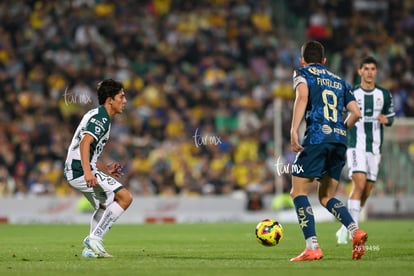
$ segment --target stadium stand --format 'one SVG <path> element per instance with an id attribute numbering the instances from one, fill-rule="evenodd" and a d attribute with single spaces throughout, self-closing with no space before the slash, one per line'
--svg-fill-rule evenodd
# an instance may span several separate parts
<path id="1" fill-rule="evenodd" d="M 78 0 L 70 1 L 20 1 L 4 0 L 0 5 L 0 197 L 17 197 L 47 195 L 67 196 L 74 193 L 66 183 L 62 175 L 66 150 L 73 131 L 84 111 L 96 105 L 95 87 L 102 78 L 114 78 L 124 83 L 129 101 L 127 111 L 113 121 L 113 137 L 103 158 L 107 161 L 118 160 L 125 166 L 124 183 L 134 195 L 148 196 L 228 194 L 242 192 L 274 193 L 275 156 L 274 152 L 273 101 L 277 95 L 284 95 L 282 132 L 284 152 L 279 153 L 287 163 L 295 157 L 289 149 L 289 132 L 292 101 L 290 84 L 293 68 L 299 65 L 299 45 L 306 39 L 320 39 L 326 44 L 332 70 L 344 75 L 351 84 L 356 82 L 356 64 L 363 55 L 374 54 L 381 62 L 380 83 L 392 91 L 398 117 L 414 117 L 414 15 L 411 0 L 381 1 L 381 5 L 372 6 L 368 0 L 309 1 L 305 0 L 276 1 L 258 0 L 216 0 L 212 1 L 160 0 L 136 1 L 131 0 L 109 1 Z M 284 179 L 284 190 L 289 190 L 289 177 Z"/>

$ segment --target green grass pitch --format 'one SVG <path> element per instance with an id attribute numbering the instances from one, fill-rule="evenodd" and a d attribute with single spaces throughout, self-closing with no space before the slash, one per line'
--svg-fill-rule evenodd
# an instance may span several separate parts
<path id="1" fill-rule="evenodd" d="M 361 225 L 369 234 L 366 253 L 362 260 L 356 261 L 351 260 L 351 244 L 336 246 L 335 233 L 340 224 L 336 222 L 316 224 L 320 244 L 324 253 L 324 258 L 319 261 L 293 263 L 288 260 L 299 254 L 304 248 L 303 236 L 297 224 L 284 224 L 284 237 L 280 244 L 274 247 L 265 247 L 256 242 L 255 235 L 255 223 L 172 224 L 115 225 L 105 239 L 106 249 L 115 257 L 103 259 L 86 259 L 81 256 L 83 238 L 88 230 L 88 225 L 16 225 L 0 224 L 0 275 L 163 275 L 281 275 L 394 275 L 413 275 L 414 265 L 414 220 L 380 220 L 362 222 Z"/>

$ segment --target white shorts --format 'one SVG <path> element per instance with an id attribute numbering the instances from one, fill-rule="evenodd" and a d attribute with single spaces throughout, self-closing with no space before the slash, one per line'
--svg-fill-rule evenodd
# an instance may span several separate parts
<path id="1" fill-rule="evenodd" d="M 374 182 L 378 179 L 377 178 L 381 156 L 381 154 L 375 154 L 371 152 L 367 152 L 354 148 L 349 148 L 347 151 L 347 162 L 349 170 L 349 177 L 351 178 L 353 173 L 365 173 L 367 180 Z"/>
<path id="2" fill-rule="evenodd" d="M 98 171 L 93 171 L 93 173 L 97 179 L 99 184 L 94 187 L 88 187 L 86 182 L 83 176 L 77 178 L 69 181 L 69 184 L 75 189 L 81 192 L 85 196 L 95 209 L 99 208 L 99 204 L 107 206 L 114 201 L 114 197 L 116 192 L 123 188 L 122 184 L 112 177 L 102 172 Z"/>

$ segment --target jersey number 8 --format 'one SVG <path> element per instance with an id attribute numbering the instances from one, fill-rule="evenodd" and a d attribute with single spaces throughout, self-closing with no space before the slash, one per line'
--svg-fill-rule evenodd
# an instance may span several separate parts
<path id="1" fill-rule="evenodd" d="M 337 97 L 335 93 L 333 91 L 329 90 L 324 90 L 322 93 L 322 97 L 324 105 L 324 116 L 326 119 L 335 123 L 337 122 L 337 112 L 338 114 L 337 105 Z"/>

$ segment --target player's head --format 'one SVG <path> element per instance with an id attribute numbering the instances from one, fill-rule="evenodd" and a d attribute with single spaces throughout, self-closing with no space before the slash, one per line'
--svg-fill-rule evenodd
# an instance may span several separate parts
<path id="1" fill-rule="evenodd" d="M 361 60 L 360 67 L 358 68 L 362 69 L 366 64 L 372 64 L 376 66 L 374 67 L 378 67 L 378 63 L 376 59 L 375 58 L 371 56 L 368 56 L 364 58 Z"/>
<path id="2" fill-rule="evenodd" d="M 308 64 L 315 63 L 324 64 L 326 59 L 325 58 L 325 52 L 324 47 L 320 42 L 312 40 L 307 42 L 302 46 L 301 51 L 301 55 L 304 62 Z"/>
<path id="3" fill-rule="evenodd" d="M 98 99 L 100 105 L 106 104 L 105 103 L 108 97 L 109 98 L 114 99 L 115 96 L 119 93 L 120 93 L 123 88 L 123 86 L 121 82 L 116 81 L 112 79 L 107 79 L 100 82 L 97 87 Z"/>
<path id="4" fill-rule="evenodd" d="M 367 56 L 361 60 L 360 66 L 358 70 L 358 74 L 360 75 L 361 79 L 361 84 L 368 85 L 374 85 L 375 83 L 375 79 L 378 72 L 378 65 L 377 61 L 374 57 L 370 56 Z"/>

